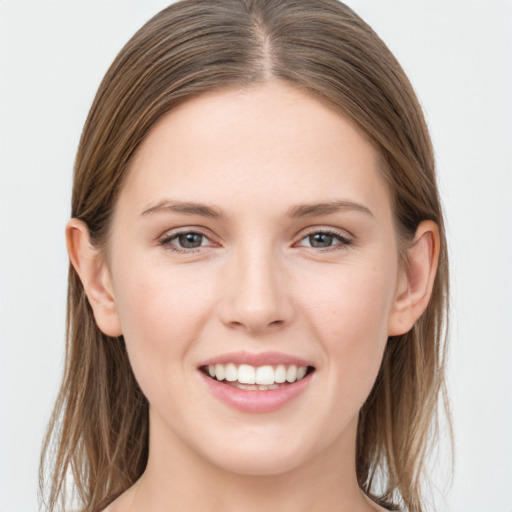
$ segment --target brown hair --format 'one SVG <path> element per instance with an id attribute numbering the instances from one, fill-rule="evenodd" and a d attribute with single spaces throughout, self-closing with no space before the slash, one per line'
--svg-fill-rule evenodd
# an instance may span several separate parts
<path id="1" fill-rule="evenodd" d="M 276 78 L 303 89 L 353 120 L 377 147 L 384 163 L 383 169 L 394 203 L 395 222 L 399 239 L 411 239 L 420 221 L 435 220 L 440 230 L 442 253 L 429 307 L 409 333 L 389 339 L 379 375 L 371 393 L 360 412 L 357 443 L 357 475 L 361 489 L 378 503 L 392 509 L 400 506 L 418 512 L 424 511 L 421 486 L 426 456 L 436 424 L 438 397 L 444 390 L 445 335 L 448 303 L 448 264 L 442 214 L 436 185 L 433 151 L 423 114 L 407 76 L 383 42 L 351 9 L 336 0 L 186 0 L 169 6 L 144 25 L 120 52 L 101 83 L 84 128 L 76 158 L 71 215 L 87 223 L 94 245 L 105 248 L 117 193 L 124 182 L 126 165 L 142 140 L 163 114 L 190 97 L 221 87 L 254 85 Z M 148 458 L 148 404 L 136 382 L 127 357 L 124 340 L 108 338 L 97 328 L 80 279 L 70 266 L 65 373 L 43 448 L 40 477 L 41 493 L 45 494 L 45 472 L 51 471 L 46 508 L 54 512 L 60 500 L 65 506 L 67 476 L 72 473 L 73 487 L 84 511 L 89 512 L 107 496 L 129 488 L 143 472 Z"/>

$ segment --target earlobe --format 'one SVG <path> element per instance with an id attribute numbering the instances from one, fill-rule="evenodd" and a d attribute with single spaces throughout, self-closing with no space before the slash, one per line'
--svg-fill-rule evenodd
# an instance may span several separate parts
<path id="1" fill-rule="evenodd" d="M 70 260 L 81 281 L 90 304 L 98 327 L 104 334 L 114 337 L 123 334 L 119 318 L 109 269 L 103 254 L 91 244 L 88 227 L 83 221 L 71 217 L 66 226 L 66 236 L 67 248 Z"/>
<path id="2" fill-rule="evenodd" d="M 390 317 L 388 332 L 388 336 L 396 336 L 407 333 L 423 313 L 427 307 L 431 296 L 435 277 L 437 270 L 440 248 L 440 239 L 438 225 L 432 221 L 423 221 L 418 226 L 413 243 L 407 250 L 407 266 L 403 270 Z"/>

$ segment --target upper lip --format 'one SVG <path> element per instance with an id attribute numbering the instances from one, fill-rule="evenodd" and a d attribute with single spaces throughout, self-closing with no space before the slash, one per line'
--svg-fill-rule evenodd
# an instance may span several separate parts
<path id="1" fill-rule="evenodd" d="M 221 354 L 204 361 L 200 366 L 201 367 L 217 364 L 226 364 L 230 363 L 237 364 L 247 364 L 253 366 L 276 365 L 280 364 L 302 366 L 313 366 L 309 361 L 295 356 L 275 351 L 271 351 L 256 353 L 245 351 L 239 351 Z"/>

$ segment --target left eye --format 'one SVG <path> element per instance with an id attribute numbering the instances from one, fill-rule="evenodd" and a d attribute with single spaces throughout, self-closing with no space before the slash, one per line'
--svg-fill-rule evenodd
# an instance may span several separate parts
<path id="1" fill-rule="evenodd" d="M 350 244 L 351 240 L 337 233 L 329 232 L 316 232 L 308 235 L 302 239 L 299 245 L 304 246 L 320 249 L 326 249 L 331 248 L 342 247 Z"/>

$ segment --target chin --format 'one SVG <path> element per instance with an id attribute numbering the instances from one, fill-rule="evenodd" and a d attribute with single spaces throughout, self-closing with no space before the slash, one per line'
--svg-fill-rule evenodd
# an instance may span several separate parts
<path id="1" fill-rule="evenodd" d="M 196 450 L 211 464 L 228 472 L 241 475 L 262 476 L 271 476 L 288 473 L 305 465 L 317 454 L 325 450 L 329 446 L 328 438 L 321 443 L 311 437 L 310 431 L 302 433 L 298 432 L 290 433 L 290 429 L 276 432 L 261 432 L 256 427 L 253 431 L 230 436 L 226 438 L 214 440 L 202 449 Z"/>
<path id="2" fill-rule="evenodd" d="M 303 455 L 284 453 L 280 454 L 272 453 L 260 453 L 257 457 L 250 453 L 245 453 L 240 451 L 227 457 L 212 459 L 211 458 L 210 462 L 228 472 L 241 475 L 252 476 L 274 476 L 290 472 L 300 467 L 308 461 Z"/>

